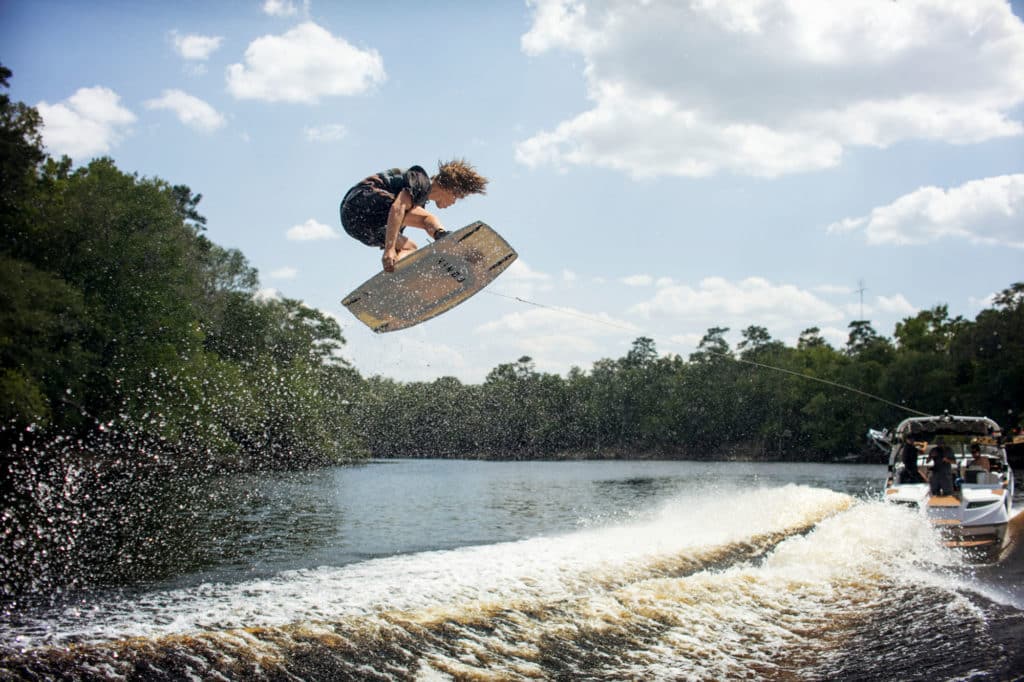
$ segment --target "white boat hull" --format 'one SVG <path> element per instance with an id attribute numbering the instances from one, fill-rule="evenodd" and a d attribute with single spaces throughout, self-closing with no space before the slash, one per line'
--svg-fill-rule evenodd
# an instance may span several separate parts
<path id="1" fill-rule="evenodd" d="M 1007 526 L 1012 514 L 1012 502 L 1006 490 L 1001 488 L 962 489 L 959 496 L 931 496 L 927 484 L 895 484 L 886 489 L 887 502 L 904 505 L 921 510 L 941 534 L 947 547 L 981 548 L 993 545 L 1001 548 L 1005 539 Z"/>

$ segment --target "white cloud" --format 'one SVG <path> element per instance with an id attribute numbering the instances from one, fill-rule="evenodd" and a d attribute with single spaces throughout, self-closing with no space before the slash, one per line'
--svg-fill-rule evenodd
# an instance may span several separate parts
<path id="1" fill-rule="evenodd" d="M 211 132 L 224 126 L 226 121 L 224 117 L 206 102 L 183 91 L 174 89 L 175 90 L 164 90 L 160 98 L 152 99 L 145 102 L 147 108 L 153 110 L 166 109 L 174 112 L 182 124 L 203 132 Z"/>
<path id="2" fill-rule="evenodd" d="M 481 340 L 481 345 L 487 347 L 491 356 L 515 358 L 526 354 L 534 359 L 537 369 L 544 372 L 563 373 L 573 366 L 588 367 L 595 361 L 608 355 L 608 343 L 623 343 L 641 333 L 634 325 L 605 313 L 589 313 L 570 308 L 531 308 L 508 314 L 479 326 L 473 331 Z"/>
<path id="3" fill-rule="evenodd" d="M 971 307 L 977 310 L 988 308 L 991 308 L 994 304 L 995 299 L 997 294 L 994 292 L 980 298 L 972 296 L 968 296 L 968 302 Z"/>
<path id="4" fill-rule="evenodd" d="M 714 321 L 729 324 L 790 324 L 795 320 L 832 321 L 842 319 L 843 314 L 840 309 L 822 300 L 810 292 L 788 284 L 774 284 L 762 278 L 752 277 L 734 283 L 718 276 L 703 279 L 696 288 L 681 284 L 659 288 L 649 300 L 633 305 L 628 311 L 646 319 L 661 317 L 677 319 Z"/>
<path id="5" fill-rule="evenodd" d="M 668 340 L 671 344 L 675 344 L 683 347 L 690 351 L 697 349 L 704 335 L 703 333 L 688 333 L 686 334 L 678 334 L 670 336 Z"/>
<path id="6" fill-rule="evenodd" d="M 293 279 L 297 276 L 298 272 L 294 267 L 286 266 L 270 272 L 269 276 L 273 279 Z"/>
<path id="7" fill-rule="evenodd" d="M 492 360 L 474 352 L 463 344 L 446 344 L 431 323 L 408 329 L 398 334 L 375 335 L 346 311 L 338 315 L 333 315 L 342 327 L 347 342 L 340 354 L 358 367 L 364 376 L 382 375 L 395 378 L 402 382 L 433 381 L 442 376 L 454 376 L 465 382 L 481 382 L 492 367 L 504 360 Z M 405 360 L 400 368 L 396 368 L 395 357 L 401 357 Z"/>
<path id="8" fill-rule="evenodd" d="M 106 153 L 119 142 L 127 127 L 136 120 L 135 115 L 120 104 L 120 97 L 114 91 L 104 87 L 82 88 L 63 102 L 52 105 L 42 101 L 35 106 L 43 119 L 42 134 L 45 145 L 53 155 L 66 154 L 74 158 L 89 157 Z"/>
<path id="9" fill-rule="evenodd" d="M 834 347 L 843 347 L 847 343 L 849 336 L 849 329 L 842 329 L 837 327 L 827 326 L 821 328 L 819 334 Z"/>
<path id="10" fill-rule="evenodd" d="M 876 300 L 879 310 L 886 313 L 901 315 L 911 315 L 917 312 L 918 308 L 914 306 L 901 294 L 897 294 L 891 297 L 879 295 Z"/>
<path id="11" fill-rule="evenodd" d="M 474 332 L 488 348 L 498 348 L 489 353 L 514 357 L 528 355 L 536 359 L 538 371 L 563 373 L 573 366 L 587 367 L 605 354 L 602 350 L 608 339 L 635 336 L 640 332 L 635 325 L 604 312 L 583 311 L 576 308 L 545 305 L 541 307 L 523 307 L 477 327 Z M 579 276 L 568 270 L 563 270 L 558 281 L 549 274 L 533 269 L 520 258 L 506 270 L 493 293 L 504 296 L 515 296 L 530 304 L 536 293 L 550 290 L 556 284 L 573 283 Z"/>
<path id="12" fill-rule="evenodd" d="M 591 108 L 520 143 L 516 158 L 526 165 L 590 165 L 620 170 L 637 177 L 660 175 L 704 176 L 725 172 L 769 177 L 836 166 L 847 147 L 858 145 L 885 147 L 909 138 L 967 143 L 1024 133 L 1024 126 L 1009 115 L 1024 99 L 1024 26 L 1004 0 L 964 2 L 887 2 L 869 0 L 823 3 L 816 0 L 753 0 L 746 2 L 651 0 L 533 0 L 533 24 L 520 43 L 529 56 L 560 48 L 581 54 Z"/>
<path id="13" fill-rule="evenodd" d="M 330 226 L 320 223 L 314 219 L 310 219 L 303 223 L 292 227 L 286 232 L 287 239 L 295 241 L 303 241 L 326 240 L 339 238 L 339 234 Z"/>
<path id="14" fill-rule="evenodd" d="M 639 331 L 637 327 L 631 323 L 616 318 L 606 313 L 589 313 L 570 308 L 556 308 L 547 307 L 528 309 L 507 314 L 477 327 L 475 332 L 479 334 L 514 334 L 517 338 L 527 334 L 538 335 L 564 334 L 569 327 L 578 336 L 597 336 L 620 335 L 624 332 L 635 333 Z"/>
<path id="15" fill-rule="evenodd" d="M 519 258 L 510 265 L 502 274 L 496 283 L 492 293 L 500 295 L 530 299 L 534 297 L 537 293 L 551 290 L 555 279 L 549 274 L 532 269 L 523 259 Z"/>
<path id="16" fill-rule="evenodd" d="M 304 130 L 305 139 L 310 142 L 330 142 L 342 140 L 347 136 L 347 130 L 345 126 L 341 124 L 328 124 L 323 126 L 307 127 Z"/>
<path id="17" fill-rule="evenodd" d="M 649 275 L 644 275 L 634 275 L 621 278 L 620 281 L 624 284 L 631 287 L 650 287 L 654 282 L 654 278 Z"/>
<path id="18" fill-rule="evenodd" d="M 874 208 L 867 216 L 848 218 L 828 226 L 827 231 L 834 233 L 863 231 L 869 244 L 886 244 L 907 245 L 928 243 L 944 238 L 966 239 L 970 242 L 1024 248 L 1024 173 L 973 180 L 954 188 L 923 187 L 899 198 L 887 205 Z"/>
<path id="19" fill-rule="evenodd" d="M 508 267 L 504 274 L 504 279 L 525 282 L 547 282 L 551 280 L 551 276 L 545 273 L 538 271 L 532 269 L 523 259 L 519 258 Z"/>
<path id="20" fill-rule="evenodd" d="M 854 287 L 843 285 L 824 284 L 812 287 L 812 291 L 824 294 L 847 295 L 854 293 Z"/>
<path id="21" fill-rule="evenodd" d="M 261 288 L 254 294 L 254 298 L 259 301 L 280 300 L 282 297 L 279 291 L 274 288 Z"/>
<path id="22" fill-rule="evenodd" d="M 826 230 L 830 233 L 847 233 L 855 231 L 863 227 L 865 220 L 862 218 L 845 218 L 827 226 Z"/>
<path id="23" fill-rule="evenodd" d="M 173 30 L 170 35 L 176 51 L 183 59 L 203 61 L 207 60 L 213 52 L 219 48 L 223 40 L 222 36 L 206 36 L 195 34 L 182 35 Z"/>
<path id="24" fill-rule="evenodd" d="M 317 103 L 321 97 L 362 93 L 377 83 L 383 82 L 386 77 L 381 57 L 374 49 L 362 50 L 337 37 L 313 22 L 306 22 L 279 36 L 267 35 L 254 40 L 245 51 L 245 64 L 231 64 L 227 72 L 228 90 L 235 98 L 308 103 Z"/>
<path id="25" fill-rule="evenodd" d="M 290 0 L 265 0 L 262 7 L 262 11 L 266 14 L 272 16 L 283 17 L 294 16 L 298 11 L 295 3 Z"/>

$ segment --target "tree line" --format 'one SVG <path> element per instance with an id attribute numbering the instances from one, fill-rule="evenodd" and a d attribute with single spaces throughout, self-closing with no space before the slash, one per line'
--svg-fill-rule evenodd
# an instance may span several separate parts
<path id="1" fill-rule="evenodd" d="M 287 468 L 333 464 L 361 457 L 665 457 L 823 460 L 862 451 L 866 426 L 891 426 L 906 415 L 901 408 L 793 374 L 842 384 L 918 411 L 987 414 L 1006 426 L 1020 426 L 1024 408 L 1024 283 L 1012 284 L 973 320 L 950 316 L 943 304 L 899 322 L 889 339 L 864 320 L 850 322 L 848 342 L 841 349 L 829 345 L 816 327 L 805 330 L 794 348 L 772 338 L 766 327 L 748 326 L 734 349 L 726 341 L 727 328 L 711 327 L 690 357 L 660 355 L 652 338 L 639 337 L 619 359 L 603 359 L 563 376 L 538 372 L 529 356 L 495 367 L 481 384 L 468 385 L 450 377 L 409 383 L 362 376 L 337 354 L 345 341 L 335 320 L 293 298 L 260 298 L 258 274 L 239 250 L 221 248 L 206 237 L 199 196 L 185 186 L 123 172 L 107 157 L 74 169 L 70 158 L 52 159 L 43 150 L 38 111 L 0 94 L 0 416 L 0 446 L 10 462 L 32 456 L 40 442 L 74 442 L 89 451 L 95 441 L 125 439 L 130 456 L 146 462 L 153 455 L 218 471 L 264 467 Z M 12 73 L 0 67 L 4 88 Z"/>
<path id="2" fill-rule="evenodd" d="M 710 328 L 689 358 L 659 355 L 652 338 L 638 337 L 623 358 L 596 361 L 588 372 L 574 367 L 566 377 L 538 372 L 529 356 L 494 368 L 481 385 L 464 385 L 450 377 L 427 383 L 401 383 L 375 378 L 367 380 L 356 423 L 375 454 L 390 457 L 411 456 L 434 457 L 487 456 L 525 458 L 561 455 L 584 457 L 674 457 L 692 459 L 788 459 L 819 461 L 868 454 L 865 433 L 869 426 L 891 427 L 914 411 L 931 413 L 980 414 L 991 416 L 1008 429 L 1020 426 L 1024 417 L 1024 283 L 1012 284 L 972 321 L 950 316 L 944 304 L 898 322 L 892 339 L 879 334 L 867 320 L 851 321 L 846 346 L 834 349 L 814 327 L 802 332 L 795 348 L 772 338 L 764 326 L 748 326 L 736 348 L 729 347 L 726 327 Z"/>

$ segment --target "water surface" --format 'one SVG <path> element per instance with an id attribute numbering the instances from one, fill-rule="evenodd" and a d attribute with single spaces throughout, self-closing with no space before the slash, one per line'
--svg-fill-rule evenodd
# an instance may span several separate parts
<path id="1" fill-rule="evenodd" d="M 961 679 L 1003 679 L 1023 672 L 1019 555 L 994 566 L 980 566 L 941 546 L 931 527 L 917 513 L 879 501 L 885 466 L 666 462 L 504 462 L 408 460 L 294 474 L 221 479 L 187 495 L 188 505 L 171 506 L 167 522 L 181 524 L 183 542 L 165 546 L 165 574 L 156 580 L 69 596 L 16 613 L 0 631 L 6 650 L 0 669 L 13 676 L 117 674 L 142 679 L 214 678 L 375 679 L 461 679 L 492 675 L 500 679 Z"/>
<path id="2" fill-rule="evenodd" d="M 700 463 L 663 461 L 509 462 L 442 460 L 379 460 L 364 465 L 295 473 L 221 478 L 206 485 L 203 493 L 190 495 L 191 506 L 172 512 L 168 522 L 196 529 L 169 559 L 190 558 L 166 584 L 176 586 L 212 581 L 232 582 L 292 569 L 344 565 L 371 558 L 513 541 L 626 521 L 653 512 L 669 499 L 698 492 L 732 494 L 739 490 L 794 484 L 829 489 L 861 497 L 879 496 L 885 476 L 885 466 L 797 464 Z"/>

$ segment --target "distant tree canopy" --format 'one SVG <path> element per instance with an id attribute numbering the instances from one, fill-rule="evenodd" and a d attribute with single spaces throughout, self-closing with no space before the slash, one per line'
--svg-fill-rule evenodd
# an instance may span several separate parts
<path id="1" fill-rule="evenodd" d="M 496 366 L 478 386 L 447 377 L 426 383 L 362 377 L 337 354 L 345 341 L 336 320 L 293 299 L 260 297 L 258 274 L 241 252 L 217 246 L 204 235 L 206 220 L 198 211 L 201 196 L 186 187 L 122 172 L 106 157 L 74 170 L 70 158 L 51 159 L 43 151 L 38 111 L 0 96 L 0 442 L 7 457 L 28 457 L 32 438 L 128 431 L 169 445 L 180 457 L 208 467 L 300 467 L 340 462 L 368 453 L 389 457 L 669 456 L 702 459 L 728 457 L 825 459 L 862 449 L 867 426 L 891 425 L 905 415 L 896 407 L 792 374 L 805 375 L 849 386 L 922 411 L 987 414 L 1006 426 L 1019 426 L 1024 415 L 1024 283 L 1012 284 L 972 321 L 950 317 L 944 304 L 898 322 L 892 339 L 879 334 L 867 320 L 851 321 L 846 346 L 833 349 L 815 326 L 802 331 L 795 349 L 773 338 L 764 326 L 746 326 L 735 349 L 726 341 L 727 327 L 710 327 L 689 359 L 659 355 L 654 338 L 638 337 L 622 358 L 597 360 L 589 370 L 574 367 L 566 377 L 539 372 L 530 356 Z M 0 82 L 5 88 L 12 73 L 0 66 Z"/>
<path id="2" fill-rule="evenodd" d="M 1024 284 L 1015 284 L 996 297 L 994 308 L 982 311 L 974 322 L 949 317 L 946 305 L 925 310 L 898 323 L 894 341 L 879 335 L 867 321 L 853 321 L 845 348 L 833 349 L 813 326 L 801 333 L 796 349 L 772 338 L 765 327 L 746 327 L 735 354 L 726 340 L 727 327 L 711 327 L 687 362 L 678 356 L 659 356 L 653 339 L 640 336 L 620 360 L 598 360 L 588 372 L 575 367 L 566 377 L 538 372 L 529 356 L 494 368 L 482 385 L 464 385 L 454 378 L 407 384 L 371 379 L 356 407 L 357 423 L 374 453 L 380 456 L 460 457 L 465 456 L 544 457 L 566 452 L 584 456 L 663 456 L 696 459 L 745 458 L 825 460 L 863 450 L 868 426 L 891 426 L 909 414 L 899 408 L 841 388 L 775 371 L 771 367 L 848 386 L 921 411 L 989 415 L 1008 428 L 1019 426 L 1024 418 Z M 736 362 L 736 358 L 768 367 Z"/>

